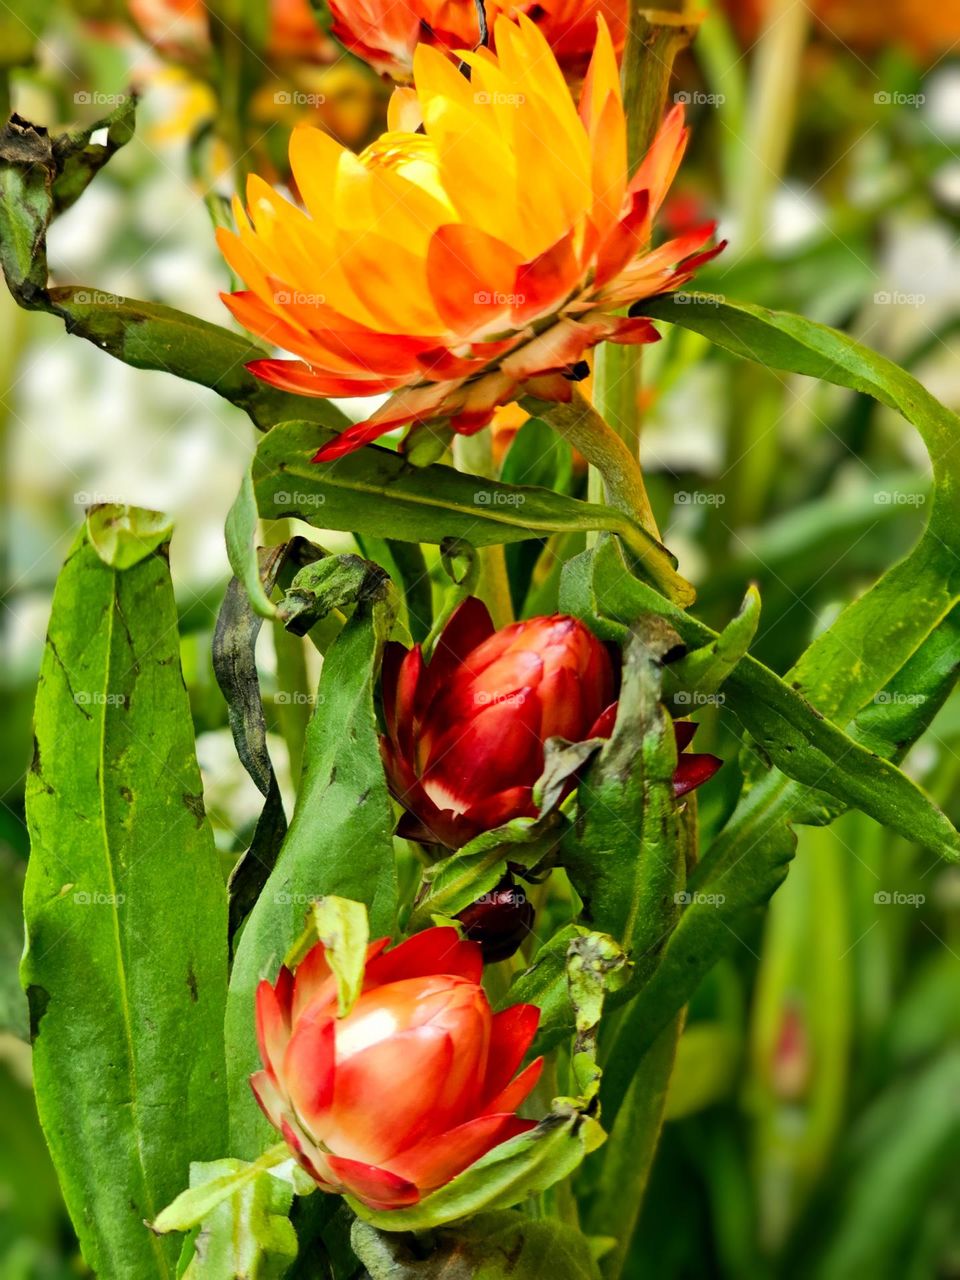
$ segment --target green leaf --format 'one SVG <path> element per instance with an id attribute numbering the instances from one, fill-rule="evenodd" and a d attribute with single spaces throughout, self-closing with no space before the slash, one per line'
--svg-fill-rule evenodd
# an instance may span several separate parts
<path id="1" fill-rule="evenodd" d="M 318 941 L 323 943 L 327 962 L 336 980 L 338 996 L 338 1017 L 346 1017 L 362 990 L 369 933 L 366 907 L 361 903 L 331 895 L 322 897 L 313 903 L 308 918 L 308 929 L 284 960 L 287 967 L 294 969 Z"/>
<path id="2" fill-rule="evenodd" d="M 577 817 L 562 847 L 562 860 L 583 903 L 584 921 L 617 939 L 637 966 L 637 981 L 651 965 L 657 949 L 678 914 L 677 897 L 684 887 L 684 843 L 672 784 L 678 756 L 672 722 L 660 703 L 661 663 L 680 644 L 676 632 L 655 615 L 639 617 L 624 652 L 623 678 L 616 723 L 612 734 L 583 775 L 577 790 Z"/>
<path id="3" fill-rule="evenodd" d="M 226 979 L 226 900 L 211 831 L 205 818 L 188 702 L 180 670 L 176 611 L 164 545 L 122 571 L 106 565 L 84 531 L 76 541 L 57 583 L 37 698 L 35 754 L 26 789 L 31 848 L 24 899 L 28 943 L 20 974 L 30 1000 L 38 1108 L 72 1218 L 89 1265 L 104 1276 L 133 1280 L 174 1276 L 175 1252 L 142 1226 L 186 1181 L 190 1159 L 214 1158 L 226 1148 L 223 1023 Z"/>
<path id="4" fill-rule="evenodd" d="M 91 508 L 87 518 L 87 536 L 100 557 L 106 565 L 119 570 L 131 568 L 170 540 L 173 524 L 163 513 L 114 504 L 103 504 Z"/>
<path id="5" fill-rule="evenodd" d="M 279 786 L 267 746 L 266 729 L 256 658 L 256 646 L 262 623 L 242 583 L 235 576 L 229 583 L 217 618 L 212 650 L 214 674 L 226 702 L 233 742 L 244 767 L 265 799 L 249 848 L 234 868 L 230 878 L 230 935 L 232 939 L 252 908 L 276 860 L 287 826 Z M 261 551 L 258 581 L 261 591 L 271 590 L 287 553 L 289 543 Z"/>
<path id="6" fill-rule="evenodd" d="M 260 443 L 251 469 L 258 510 L 263 518 L 297 517 L 319 527 L 414 542 L 440 543 L 447 537 L 458 537 L 476 546 L 507 544 L 564 530 L 609 530 L 617 533 L 656 575 L 655 580 L 671 593 L 678 580 L 667 552 L 638 525 L 620 512 L 539 488 L 508 485 L 462 473 L 442 464 L 414 467 L 401 453 L 370 445 L 325 465 L 310 461 L 318 449 L 337 434 L 310 422 L 290 421 L 270 432 Z"/>
<path id="7" fill-rule="evenodd" d="M 423 874 L 421 890 L 407 928 L 411 932 L 428 927 L 436 914 L 451 918 L 486 893 L 491 892 L 506 873 L 508 862 L 526 869 L 532 869 L 553 851 L 560 837 L 563 823 L 558 815 L 549 815 L 544 819 L 518 818 L 503 826 L 480 834 L 457 852 L 431 865 Z"/>
<path id="8" fill-rule="evenodd" d="M 174 1232 L 184 1233 L 201 1224 L 220 1206 L 266 1172 L 292 1162 L 290 1151 L 284 1142 L 273 1146 L 253 1163 L 233 1159 L 208 1162 L 191 1162 L 189 1186 L 161 1211 L 149 1226 L 158 1236 Z"/>
<path id="9" fill-rule="evenodd" d="M 600 1280 L 588 1240 L 572 1228 L 556 1220 L 531 1220 L 512 1210 L 499 1213 L 479 1215 L 453 1229 L 435 1232 L 429 1253 L 424 1257 L 423 1244 L 398 1235 L 383 1233 L 359 1220 L 354 1223 L 351 1240 L 353 1248 L 372 1280 L 544 1280 Z"/>
<path id="10" fill-rule="evenodd" d="M 693 694 L 702 697 L 714 694 L 748 651 L 759 624 L 761 603 L 757 587 L 750 585 L 739 612 L 715 638 L 671 665 L 666 672 L 668 687 L 677 687 L 685 698 L 674 695 L 675 701 L 688 704 Z"/>
<path id="11" fill-rule="evenodd" d="M 772 763 L 789 777 L 814 791 L 823 791 L 845 805 L 853 805 L 885 825 L 952 862 L 960 858 L 960 839 L 951 823 L 915 783 L 889 762 L 876 757 L 816 711 L 793 687 L 751 656 L 744 656 L 725 681 L 726 702 Z M 689 647 L 696 648 L 715 641 L 718 635 L 632 576 L 613 540 L 608 539 L 566 566 L 561 601 L 562 610 L 586 617 L 594 615 L 627 625 L 647 610 L 666 618 Z"/>
<path id="12" fill-rule="evenodd" d="M 225 540 L 229 562 L 235 576 L 243 585 L 254 611 L 262 618 L 273 619 L 276 615 L 276 607 L 269 598 L 261 580 L 261 566 L 257 548 L 258 515 L 250 472 L 244 474 L 240 488 L 227 516 L 225 528 Z"/>
<path id="13" fill-rule="evenodd" d="M 411 1207 L 385 1211 L 373 1210 L 347 1195 L 346 1200 L 358 1217 L 383 1231 L 398 1232 L 439 1226 L 479 1212 L 508 1208 L 556 1183 L 574 1170 L 585 1156 L 602 1144 L 605 1136 L 597 1121 L 573 1107 L 560 1106 L 533 1129 L 497 1146 L 452 1180 Z"/>
<path id="14" fill-rule="evenodd" d="M 293 1197 L 293 1187 L 268 1172 L 260 1172 L 255 1178 L 240 1185 L 204 1219 L 193 1245 L 193 1255 L 183 1274 L 183 1280 L 279 1280 L 296 1258 L 298 1247 L 296 1233 L 288 1217 Z M 225 1159 L 207 1165 L 191 1167 L 191 1187 L 243 1167 L 243 1161 Z"/>
<path id="15" fill-rule="evenodd" d="M 829 629 L 818 636 L 789 675 L 787 681 L 825 716 L 844 724 L 882 689 L 960 598 L 960 524 L 955 517 L 960 491 L 960 456 L 955 446 L 960 433 L 960 418 L 937 401 L 917 380 L 892 362 L 837 331 L 798 316 L 694 295 L 655 299 L 643 313 L 695 330 L 730 352 L 775 368 L 807 375 L 861 392 L 898 411 L 920 432 L 934 468 L 935 491 L 927 529 L 914 550 L 846 609 Z"/>
<path id="16" fill-rule="evenodd" d="M 69 333 L 87 340 L 114 357 L 135 368 L 167 372 L 179 378 L 205 386 L 244 411 L 263 431 L 293 416 L 340 428 L 348 425 L 346 417 L 328 401 L 278 391 L 251 374 L 246 367 L 249 362 L 266 357 L 266 351 L 242 335 L 158 303 L 116 296 L 96 288 L 67 287 L 50 289 L 42 308 L 62 318 Z"/>
<path id="17" fill-rule="evenodd" d="M 297 635 L 305 635 L 313 625 L 333 611 L 366 599 L 374 599 L 383 596 L 389 576 L 380 566 L 353 554 L 323 556 L 299 570 L 286 590 L 284 599 L 277 608 L 276 616 L 286 629 Z"/>
<path id="18" fill-rule="evenodd" d="M 319 685 L 317 706 L 307 732 L 304 774 L 291 824 L 275 867 L 241 935 L 231 980 L 227 1014 L 227 1040 L 232 1149 L 241 1156 L 255 1159 L 272 1132 L 255 1105 L 247 1077 L 260 1066 L 254 1032 L 254 992 L 261 977 L 273 974 L 301 932 L 306 911 L 317 898 L 331 894 L 366 903 L 373 937 L 394 933 L 398 895 L 392 836 L 394 817 L 381 763 L 373 697 L 381 649 L 393 621 L 393 607 L 390 595 L 381 601 L 360 603 L 327 653 Z"/>

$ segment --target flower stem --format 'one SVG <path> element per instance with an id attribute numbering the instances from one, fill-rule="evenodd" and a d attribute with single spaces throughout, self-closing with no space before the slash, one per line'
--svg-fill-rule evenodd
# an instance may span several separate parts
<path id="1" fill-rule="evenodd" d="M 691 5 L 685 1 L 682 12 L 676 13 L 650 9 L 635 0 L 631 0 L 627 42 L 622 63 L 623 93 L 627 124 L 628 168 L 633 171 L 651 144 L 663 118 L 674 61 L 678 53 L 689 44 L 697 28 L 697 20 L 690 15 Z M 625 443 L 634 457 L 639 456 L 641 367 L 641 348 L 605 343 L 597 351 L 594 364 L 594 401 L 601 416 Z M 590 499 L 598 500 L 600 492 L 599 478 L 591 472 Z"/>
<path id="2" fill-rule="evenodd" d="M 633 518 L 646 532 L 659 541 L 660 536 L 636 455 L 622 437 L 600 414 L 578 389 L 574 388 L 571 403 L 552 405 L 548 414 L 550 425 L 587 459 L 602 477 L 609 504 Z M 536 411 L 542 412 L 542 406 L 538 404 Z"/>
<path id="3" fill-rule="evenodd" d="M 510 590 L 503 545 L 497 544 L 478 548 L 481 570 L 477 594 L 487 606 L 496 627 L 500 629 L 513 621 Z M 493 470 L 491 433 L 488 429 L 472 436 L 456 435 L 453 442 L 454 463 L 459 471 L 487 479 L 492 478 Z"/>

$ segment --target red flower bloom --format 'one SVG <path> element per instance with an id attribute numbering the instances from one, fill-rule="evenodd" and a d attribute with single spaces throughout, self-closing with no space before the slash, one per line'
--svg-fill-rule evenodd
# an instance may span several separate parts
<path id="1" fill-rule="evenodd" d="M 479 945 L 459 939 L 454 928 L 431 928 L 385 952 L 386 938 L 370 944 L 362 993 L 347 1016 L 338 1019 L 337 987 L 319 942 L 293 973 L 282 967 L 275 985 L 262 981 L 257 992 L 257 1031 L 264 1070 L 250 1077 L 254 1093 L 271 1123 L 280 1130 L 303 1168 L 328 1192 L 348 1193 L 377 1210 L 407 1207 L 455 1177 L 495 1146 L 535 1126 L 514 1114 L 540 1077 L 541 1058 L 514 1076 L 536 1032 L 539 1009 L 519 1004 L 494 1015 L 481 985 L 482 963 Z"/>
<path id="2" fill-rule="evenodd" d="M 610 736 L 616 716 L 616 675 L 609 651 L 579 620 L 563 615 L 530 619 L 496 631 L 481 601 L 470 597 L 451 616 L 428 664 L 419 645 L 408 651 L 391 642 L 385 651 L 382 686 L 386 733 L 382 739 L 383 758 L 391 791 L 407 811 L 399 829 L 402 835 L 423 842 L 460 847 L 475 836 L 517 817 L 538 815 L 531 790 L 543 771 L 545 740 L 556 735 L 571 741 Z M 675 794 L 682 795 L 708 779 L 722 763 L 711 755 L 684 756 L 674 778 Z M 676 725 L 678 750 L 684 751 L 697 727 L 688 721 Z"/>

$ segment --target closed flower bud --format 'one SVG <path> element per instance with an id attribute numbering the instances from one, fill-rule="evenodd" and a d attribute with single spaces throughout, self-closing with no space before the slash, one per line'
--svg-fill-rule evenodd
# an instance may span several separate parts
<path id="1" fill-rule="evenodd" d="M 262 982 L 257 991 L 257 1031 L 264 1070 L 250 1078 L 255 1094 L 270 1122 L 280 1130 L 299 1162 L 324 1191 L 348 1193 L 375 1210 L 407 1207 L 451 1180 L 493 1148 L 535 1126 L 514 1114 L 536 1083 L 542 1059 L 515 1075 L 536 1031 L 540 1010 L 519 1004 L 494 1015 L 481 984 L 481 949 L 473 942 L 460 940 L 454 928 L 431 928 L 386 952 L 386 938 L 370 945 L 361 995 L 345 1017 L 338 1017 L 337 985 L 320 942 L 293 972 L 282 967 L 276 983 Z"/>
<path id="2" fill-rule="evenodd" d="M 451 616 L 428 664 L 419 645 L 408 651 L 395 642 L 386 647 L 382 687 L 386 732 L 382 739 L 383 758 L 391 791 L 407 811 L 399 826 L 400 834 L 423 843 L 460 847 L 475 836 L 518 817 L 537 817 L 532 791 L 544 768 L 546 739 L 556 736 L 572 742 L 611 735 L 615 721 L 617 676 L 610 652 L 578 619 L 562 615 L 535 618 L 495 631 L 484 604 L 470 597 Z M 673 779 L 676 795 L 686 794 L 713 775 L 721 761 L 709 755 L 683 755 Z M 677 747 L 682 753 L 697 729 L 691 721 L 676 723 Z"/>
<path id="3" fill-rule="evenodd" d="M 516 884 L 511 876 L 507 876 L 490 892 L 484 895 L 458 914 L 457 918 L 467 938 L 479 944 L 485 963 L 493 963 L 513 956 L 530 932 L 534 921 L 535 912 L 522 887 Z"/>
<path id="4" fill-rule="evenodd" d="M 428 665 L 419 646 L 407 652 L 398 643 L 388 646 L 384 661 L 383 702 L 387 731 L 382 741 L 386 771 L 393 793 L 409 812 L 400 833 L 425 842 L 460 847 L 476 835 L 518 817 L 538 814 L 531 792 L 544 767 L 544 741 L 555 735 L 574 742 L 589 738 L 616 694 L 613 665 L 606 647 L 577 619 L 560 615 L 530 619 L 495 632 L 487 609 L 474 597 L 459 606 L 441 635 Z"/>

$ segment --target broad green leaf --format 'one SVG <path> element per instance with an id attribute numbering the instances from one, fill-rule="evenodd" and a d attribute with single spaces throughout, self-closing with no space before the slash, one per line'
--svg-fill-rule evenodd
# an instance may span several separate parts
<path id="1" fill-rule="evenodd" d="M 912 552 L 844 610 L 835 623 L 814 641 L 788 677 L 789 683 L 824 715 L 842 725 L 882 689 L 960 598 L 960 522 L 955 518 L 960 494 L 960 418 L 937 401 L 916 379 L 889 360 L 837 331 L 798 316 L 691 294 L 655 300 L 643 313 L 694 329 L 728 351 L 771 367 L 807 375 L 861 392 L 896 410 L 920 432 L 932 463 L 935 487 L 927 529 Z"/>
<path id="2" fill-rule="evenodd" d="M 621 536 L 656 582 L 672 598 L 689 599 L 687 586 L 676 574 L 672 557 L 636 523 L 618 511 L 531 486 L 513 486 L 465 474 L 441 463 L 417 468 L 395 451 L 371 445 L 325 465 L 311 462 L 317 449 L 336 435 L 313 422 L 291 421 L 270 432 L 260 443 L 251 469 L 258 510 L 262 518 L 298 517 L 315 526 L 413 542 L 441 543 L 447 537 L 458 537 L 476 546 L 507 544 L 560 531 L 581 530 L 609 530 Z"/>
<path id="3" fill-rule="evenodd" d="M 306 913 L 316 899 L 331 894 L 366 903 L 373 937 L 393 934 L 397 909 L 397 885 L 392 836 L 394 817 L 382 769 L 373 693 L 381 648 L 392 623 L 393 609 L 389 596 L 381 601 L 360 603 L 325 657 L 316 706 L 307 734 L 304 773 L 290 827 L 275 866 L 241 935 L 231 979 L 227 1016 L 227 1040 L 232 1150 L 245 1158 L 256 1158 L 271 1133 L 249 1090 L 248 1076 L 259 1067 L 254 1021 L 254 992 L 261 977 L 274 975 L 283 958 L 302 932 Z"/>
<path id="4" fill-rule="evenodd" d="M 584 922 L 618 940 L 637 967 L 635 978 L 639 981 L 678 913 L 678 895 L 684 887 L 684 845 L 673 788 L 677 756 L 674 728 L 660 701 L 661 662 L 680 643 L 674 630 L 657 616 L 638 617 L 624 652 L 623 676 L 616 723 L 612 734 L 588 767 L 578 786 L 576 819 L 564 842 L 561 858 L 582 901 Z"/>
<path id="5" fill-rule="evenodd" d="M 205 1218 L 193 1243 L 193 1254 L 183 1274 L 184 1280 L 280 1280 L 297 1255 L 297 1236 L 288 1216 L 293 1198 L 293 1187 L 268 1172 L 260 1172 L 258 1176 L 242 1185 Z M 226 1159 L 202 1166 L 192 1166 L 191 1184 L 243 1167 L 241 1161 Z"/>
<path id="6" fill-rule="evenodd" d="M 600 1280 L 588 1240 L 571 1227 L 555 1219 L 537 1220 L 526 1218 L 514 1210 L 476 1216 L 454 1228 L 435 1232 L 426 1257 L 422 1244 L 415 1249 L 407 1238 L 382 1232 L 357 1219 L 352 1230 L 352 1247 L 372 1280 L 545 1280 Z"/>
<path id="7" fill-rule="evenodd" d="M 391 1232 L 416 1231 L 439 1226 L 476 1213 L 508 1208 L 542 1191 L 568 1175 L 580 1164 L 584 1157 L 602 1144 L 605 1136 L 597 1121 L 574 1107 L 560 1106 L 533 1129 L 497 1146 L 444 1186 L 426 1196 L 413 1207 L 384 1211 L 373 1210 L 347 1195 L 346 1200 L 358 1217 L 381 1230 Z"/>
<path id="8" fill-rule="evenodd" d="M 226 1146 L 223 1027 L 226 975 L 226 901 L 195 758 L 189 706 L 180 671 L 176 611 L 164 545 L 122 571 L 108 566 L 83 532 L 76 541 L 57 583 L 36 705 L 36 750 L 26 789 L 31 848 L 24 899 L 28 943 L 20 973 L 31 1003 L 37 1106 L 87 1262 L 101 1275 L 132 1280 L 174 1276 L 176 1251 L 143 1227 L 186 1181 L 189 1161 L 221 1155 Z"/>

